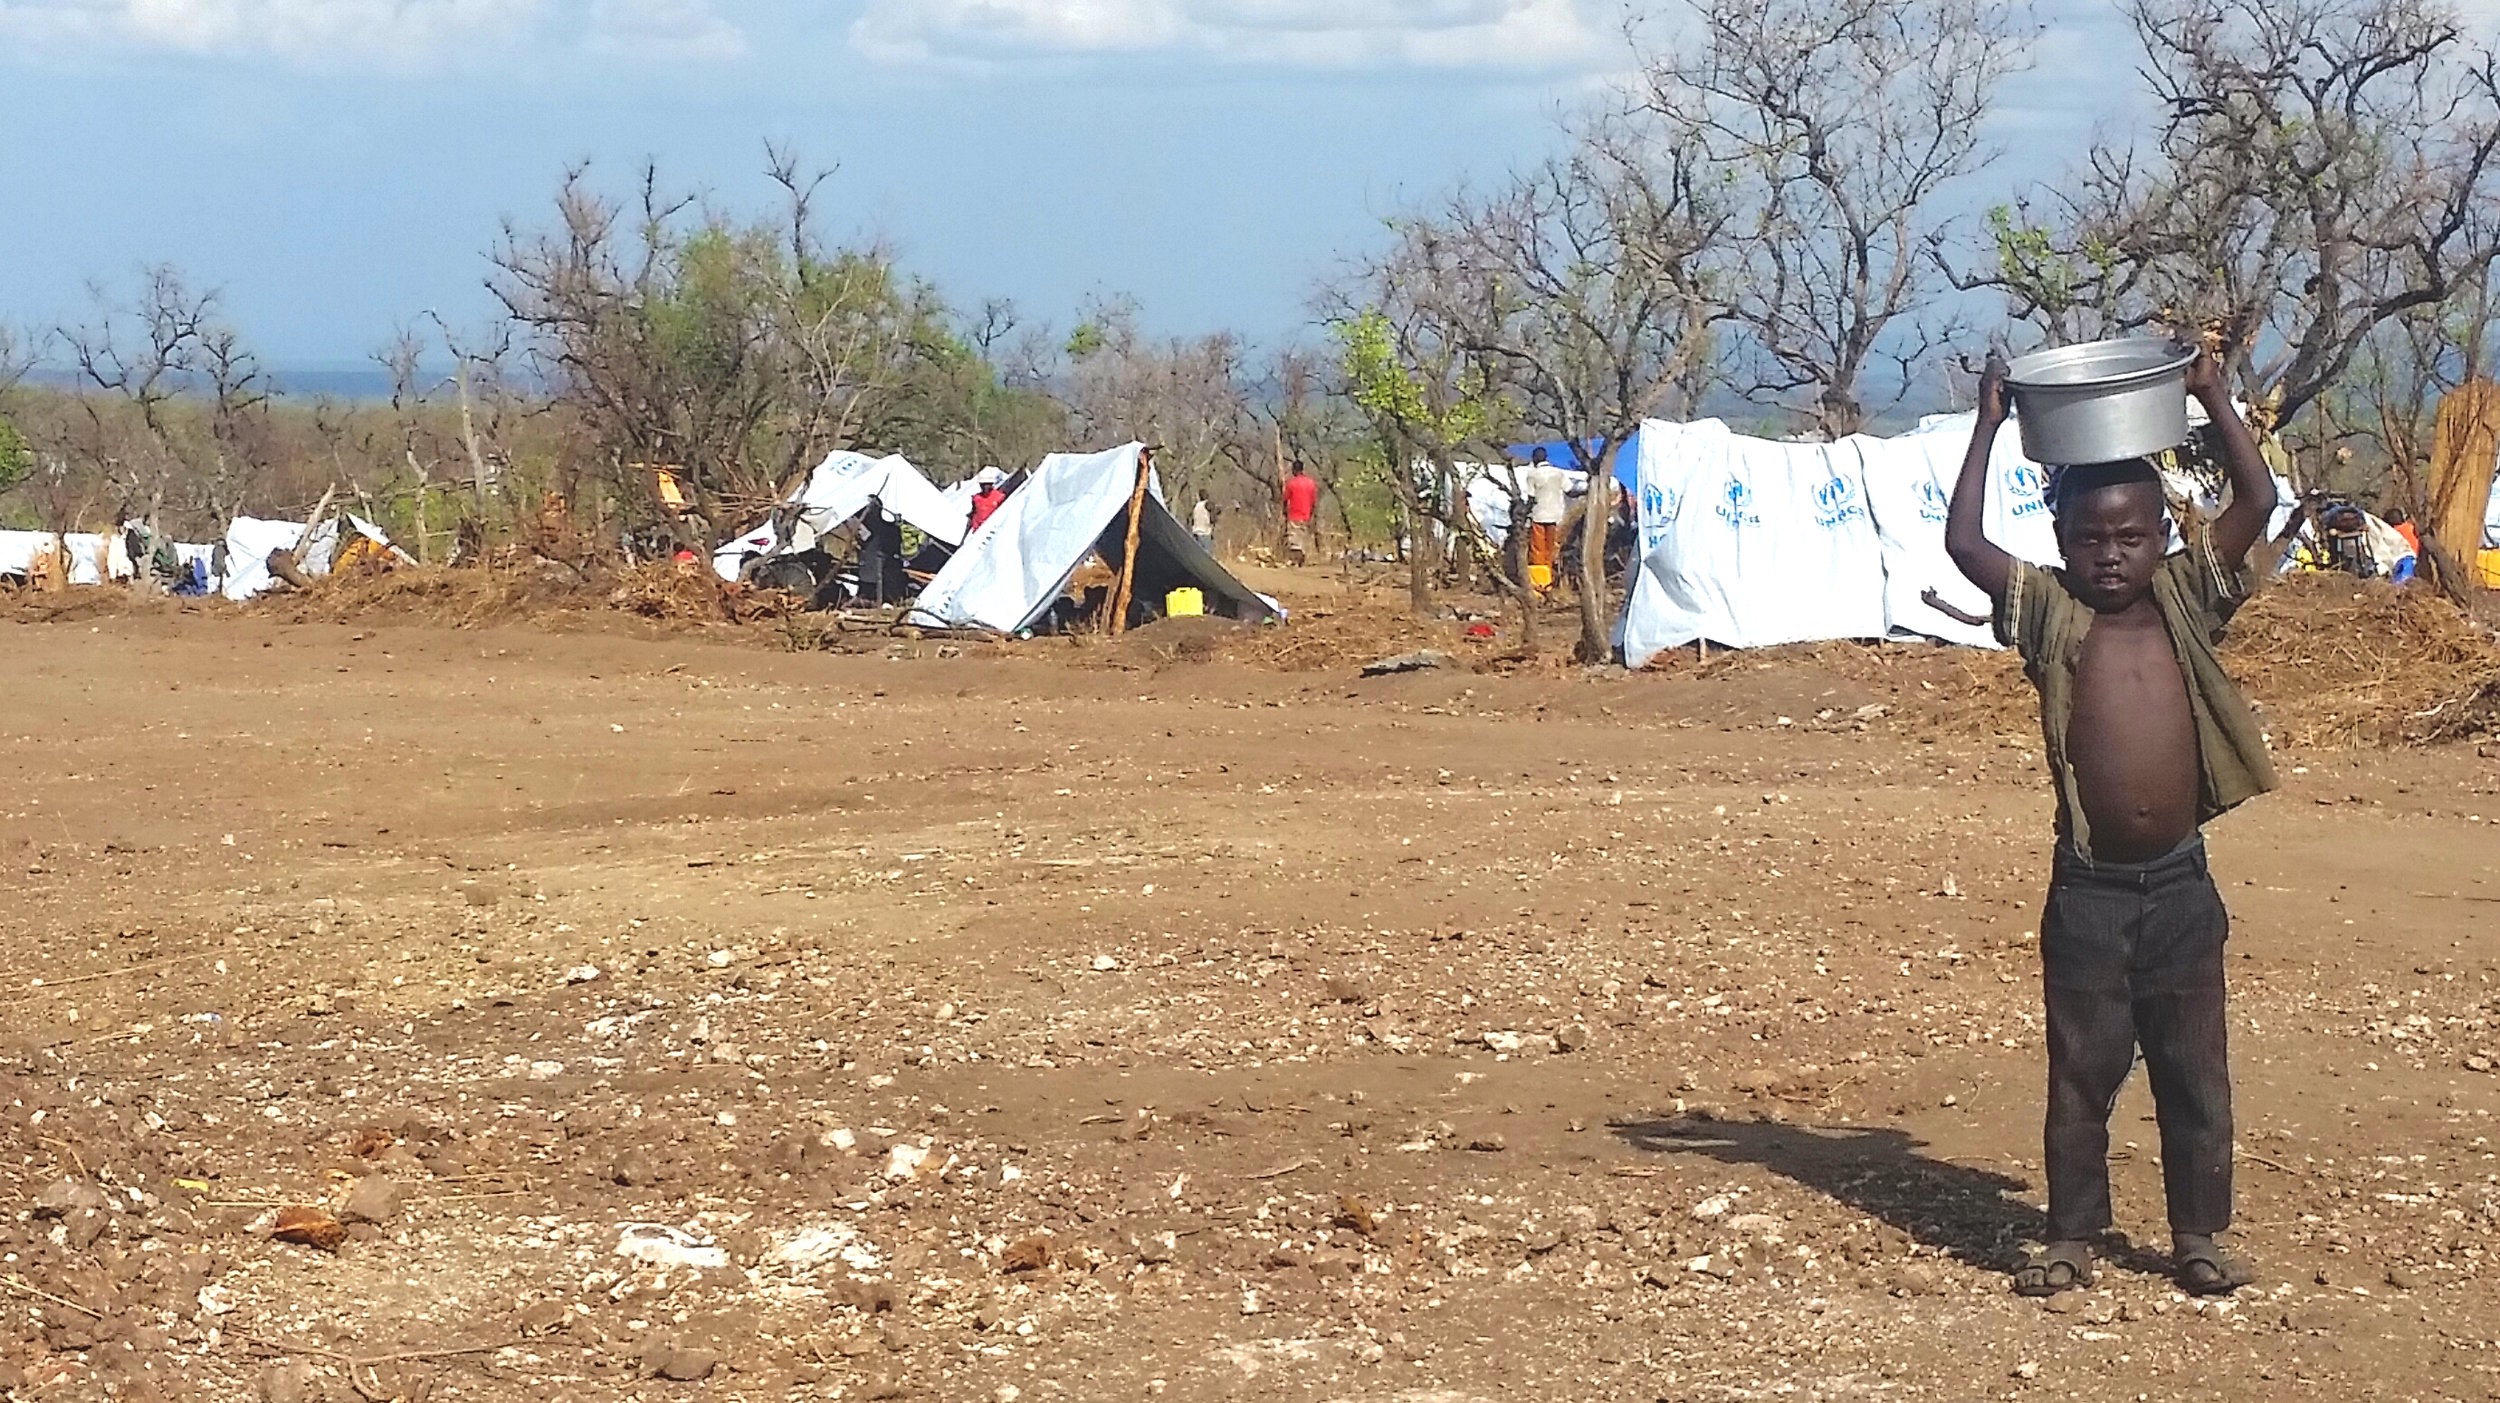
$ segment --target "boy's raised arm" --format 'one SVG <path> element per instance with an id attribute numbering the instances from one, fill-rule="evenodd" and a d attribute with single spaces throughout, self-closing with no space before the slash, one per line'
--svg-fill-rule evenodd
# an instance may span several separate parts
<path id="1" fill-rule="evenodd" d="M 1949 506 L 1945 537 L 1946 550 L 1964 576 L 1996 602 L 2003 602 L 2012 573 L 2012 557 L 1985 536 L 1982 524 L 1989 465 L 1995 438 L 2008 415 L 2004 361 L 1992 354 L 1980 382 L 1977 421 Z"/>
<path id="2" fill-rule="evenodd" d="M 2278 502 L 2275 483 L 2254 439 L 2230 398 L 2227 378 L 2217 356 L 2209 349 L 2189 368 L 2188 389 L 2204 407 L 2218 435 L 2231 487 L 2231 501 L 2211 527 L 2211 541 L 2217 557 L 2236 569 L 2259 539 Z"/>

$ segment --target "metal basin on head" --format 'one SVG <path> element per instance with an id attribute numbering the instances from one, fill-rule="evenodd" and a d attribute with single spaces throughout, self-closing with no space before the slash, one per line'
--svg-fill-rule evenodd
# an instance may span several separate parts
<path id="1" fill-rule="evenodd" d="M 2036 352 L 2012 361 L 2007 373 L 2025 456 L 2045 465 L 2068 466 L 2146 456 L 2183 444 L 2189 436 L 2185 375 L 2198 352 L 2162 338 L 2128 338 L 2090 342 Z"/>

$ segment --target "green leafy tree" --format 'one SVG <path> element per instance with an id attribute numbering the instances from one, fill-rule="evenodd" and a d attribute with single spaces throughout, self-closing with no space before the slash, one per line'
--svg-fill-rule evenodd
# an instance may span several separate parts
<path id="1" fill-rule="evenodd" d="M 1407 525 L 1410 604 L 1419 616 L 1429 612 L 1433 524 L 1457 531 L 1469 525 L 1457 465 L 1461 452 L 1487 445 L 1510 416 L 1483 363 L 1470 355 L 1429 312 L 1434 303 L 1426 289 L 1436 270 L 1437 248 L 1410 225 L 1396 248 L 1371 268 L 1358 292 L 1366 303 L 1334 319 L 1344 393 L 1366 417 Z M 1417 459 L 1430 466 L 1430 483 L 1418 478 Z M 1533 638 L 1533 608 L 1526 608 L 1523 628 Z M 1506 581 L 1524 599 L 1524 582 Z"/>
<path id="2" fill-rule="evenodd" d="M 34 455 L 23 434 L 6 417 L 0 417 L 0 493 L 5 493 L 27 478 L 34 467 Z"/>

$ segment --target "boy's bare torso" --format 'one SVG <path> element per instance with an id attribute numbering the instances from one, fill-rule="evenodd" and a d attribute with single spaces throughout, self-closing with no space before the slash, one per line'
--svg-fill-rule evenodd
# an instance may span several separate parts
<path id="1" fill-rule="evenodd" d="M 2075 669 L 2072 713 L 2067 736 L 2067 761 L 2075 770 L 2078 798 L 2090 834 L 2091 858 L 2114 862 L 2145 862 L 2176 849 L 2196 828 L 2200 768 L 2196 730 L 2183 667 L 2156 604 L 2148 596 L 2124 611 L 2097 615 L 2085 637 Z"/>

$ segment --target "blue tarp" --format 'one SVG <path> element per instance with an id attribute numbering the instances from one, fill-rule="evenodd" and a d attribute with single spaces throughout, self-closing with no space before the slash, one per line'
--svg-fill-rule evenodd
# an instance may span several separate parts
<path id="1" fill-rule="evenodd" d="M 1598 445 L 1593 441 L 1581 446 L 1562 440 L 1537 443 L 1527 443 L 1508 446 L 1504 452 L 1511 461 L 1522 464 L 1529 462 L 1536 450 L 1543 449 L 1552 463 L 1566 470 L 1585 472 L 1584 458 L 1595 453 Z M 1617 449 L 1613 476 L 1627 489 L 1635 488 L 1637 480 L 1637 445 L 1639 436 L 1637 430 Z"/>

